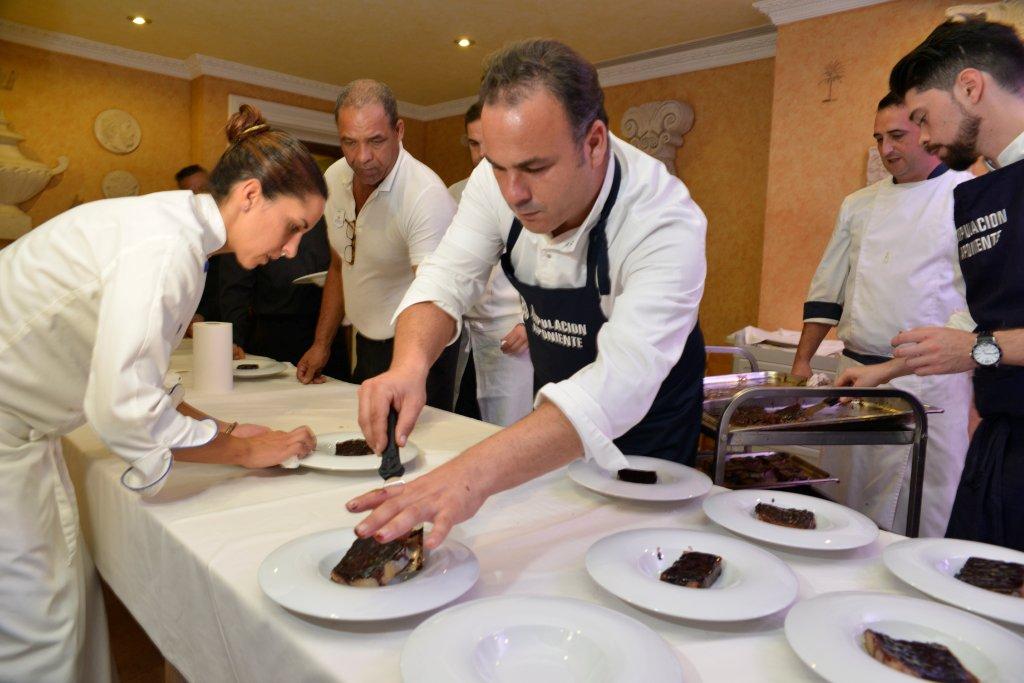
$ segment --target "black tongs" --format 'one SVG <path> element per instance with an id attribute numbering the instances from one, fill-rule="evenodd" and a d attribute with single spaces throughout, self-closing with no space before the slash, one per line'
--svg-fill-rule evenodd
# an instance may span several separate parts
<path id="1" fill-rule="evenodd" d="M 387 421 L 387 443 L 382 454 L 382 461 L 378 471 L 379 475 L 385 480 L 385 485 L 398 482 L 405 472 L 404 466 L 401 462 L 395 433 L 398 415 L 395 409 L 390 407 Z"/>

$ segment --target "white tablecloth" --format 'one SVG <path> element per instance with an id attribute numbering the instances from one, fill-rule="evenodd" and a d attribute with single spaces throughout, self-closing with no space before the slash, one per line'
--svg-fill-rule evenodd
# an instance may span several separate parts
<path id="1" fill-rule="evenodd" d="M 399 659 L 407 635 L 430 614 L 378 624 L 358 625 L 314 621 L 291 614 L 263 595 L 257 583 L 257 568 L 268 554 L 286 541 L 317 531 L 353 525 L 362 517 L 346 512 L 345 500 L 380 483 L 376 476 L 323 473 L 303 469 L 251 471 L 233 467 L 178 463 L 159 495 L 145 500 L 119 484 L 124 467 L 86 426 L 65 438 L 65 454 L 77 489 L 84 531 L 101 574 L 171 663 L 191 681 L 342 681 L 383 683 L 400 680 Z M 712 530 L 727 534 L 704 517 L 699 500 L 681 504 L 646 504 L 610 499 L 576 486 L 562 469 L 490 499 L 475 518 L 457 527 L 452 536 L 470 546 L 480 559 L 481 575 L 477 585 L 459 601 L 495 595 L 556 595 L 590 600 L 638 619 L 663 636 L 676 652 L 690 681 L 787 681 L 816 679 L 788 647 L 782 629 L 784 614 L 736 624 L 671 621 L 633 608 L 599 588 L 587 575 L 582 558 L 590 545 L 603 536 L 626 529 L 665 526 Z M 306 423 L 315 431 L 356 429 L 356 386 L 338 382 L 302 387 L 291 374 L 263 381 L 238 383 L 232 395 L 189 395 L 188 400 L 217 417 L 287 428 Z M 799 579 L 800 600 L 828 591 L 869 590 L 916 594 L 887 572 L 880 560 L 881 547 L 901 538 L 884 532 L 875 544 L 855 551 L 833 553 L 769 550 L 789 564 Z M 411 438 L 424 452 L 406 471 L 414 476 L 436 466 L 496 430 L 490 425 L 427 408 Z M 177 353 L 173 366 L 187 370 L 187 354 Z"/>

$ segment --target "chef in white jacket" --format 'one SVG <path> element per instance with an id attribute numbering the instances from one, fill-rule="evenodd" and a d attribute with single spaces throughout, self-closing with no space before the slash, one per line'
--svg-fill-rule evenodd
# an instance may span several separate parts
<path id="1" fill-rule="evenodd" d="M 809 378 L 811 358 L 830 329 L 838 324 L 838 335 L 845 345 L 839 371 L 852 366 L 887 362 L 892 356 L 891 339 L 902 330 L 928 325 L 942 325 L 957 311 L 966 311 L 965 291 L 957 257 L 953 215 L 953 187 L 974 177 L 971 173 L 952 171 L 918 144 L 919 130 L 900 101 L 888 94 L 879 104 L 873 132 L 884 167 L 893 175 L 848 196 L 842 204 L 833 234 L 812 281 L 804 311 L 804 326 L 794 363 L 793 374 Z M 941 537 L 945 531 L 967 449 L 967 424 L 971 393 L 969 380 L 964 374 L 928 377 L 907 376 L 893 381 L 892 386 L 909 392 L 925 403 L 943 408 L 944 413 L 929 415 L 927 451 L 919 535 Z M 909 494 L 909 448 L 893 446 L 830 448 L 823 453 L 823 467 L 840 478 L 837 498 L 887 529 L 904 532 Z"/>
<path id="2" fill-rule="evenodd" d="M 162 387 L 171 351 L 182 338 L 203 290 L 208 256 L 233 251 L 241 264 L 250 268 L 281 256 L 293 257 L 301 236 L 321 217 L 327 191 L 320 172 L 306 149 L 290 135 L 269 128 L 255 109 L 245 106 L 228 122 L 229 145 L 212 175 L 212 195 L 178 191 L 88 203 L 50 220 L 0 252 L 0 547 L 0 682 L 103 681 L 111 679 L 105 620 L 95 572 L 80 534 L 75 496 L 60 450 L 60 437 L 88 420 L 113 452 L 128 462 L 122 484 L 141 493 L 158 490 L 176 459 L 264 467 L 312 450 L 314 436 L 303 426 L 285 434 L 255 425 L 224 424 L 183 403 L 177 408 Z"/>
<path id="3" fill-rule="evenodd" d="M 475 368 L 476 397 L 482 420 L 499 426 L 509 426 L 529 413 L 533 409 L 534 386 L 533 366 L 530 359 L 520 296 L 503 272 L 500 264 L 493 268 L 482 296 L 464 316 Z M 476 101 L 465 113 L 466 137 L 474 169 L 484 157 L 482 127 L 480 120 L 482 105 Z M 458 203 L 469 179 L 465 178 L 449 187 L 449 191 Z"/>

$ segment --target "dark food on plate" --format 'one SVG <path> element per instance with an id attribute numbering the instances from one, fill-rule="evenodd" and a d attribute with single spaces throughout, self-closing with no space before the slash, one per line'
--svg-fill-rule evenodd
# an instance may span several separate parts
<path id="1" fill-rule="evenodd" d="M 745 427 L 765 425 L 775 425 L 802 422 L 806 418 L 803 407 L 798 402 L 777 410 L 770 411 L 760 406 L 741 406 L 732 414 L 731 426 Z"/>
<path id="2" fill-rule="evenodd" d="M 726 461 L 724 485 L 728 487 L 755 487 L 771 484 L 805 481 L 809 479 L 828 478 L 828 473 L 812 468 L 797 457 L 787 453 L 773 453 L 769 455 L 731 457 Z M 698 456 L 696 467 L 710 476 L 715 474 L 711 471 L 713 458 Z"/>
<path id="3" fill-rule="evenodd" d="M 895 639 L 867 628 L 863 634 L 865 648 L 870 655 L 880 662 L 902 673 L 922 679 L 947 683 L 977 683 L 978 679 L 966 669 L 952 652 L 944 646 L 936 643 L 928 643 Z"/>
<path id="4" fill-rule="evenodd" d="M 692 588 L 706 588 L 712 585 L 720 576 L 722 569 L 722 558 L 716 555 L 692 551 L 686 551 L 667 569 L 660 574 L 660 580 L 675 585 Z"/>
<path id="5" fill-rule="evenodd" d="M 332 581 L 353 586 L 370 587 L 387 585 L 398 578 L 405 578 L 419 571 L 424 564 L 425 554 L 423 547 L 423 527 L 415 529 L 406 536 L 384 544 L 379 543 L 372 537 L 361 539 L 357 538 L 348 551 L 332 571 L 331 576 Z"/>
<path id="6" fill-rule="evenodd" d="M 1017 563 L 974 557 L 969 557 L 965 564 L 955 576 L 955 578 L 980 588 L 1016 597 L 1024 597 L 1024 565 Z"/>
<path id="7" fill-rule="evenodd" d="M 244 363 L 236 366 L 236 369 L 241 370 L 254 370 L 259 368 L 259 365 L 256 363 Z"/>
<path id="8" fill-rule="evenodd" d="M 755 515 L 760 520 L 772 524 L 800 529 L 816 529 L 816 522 L 813 512 L 805 510 L 792 508 L 784 508 L 764 503 L 758 503 L 755 507 Z"/>
<path id="9" fill-rule="evenodd" d="M 373 455 L 373 449 L 368 446 L 367 442 L 363 439 L 351 439 L 349 440 L 337 442 L 335 446 L 335 455 L 342 456 L 352 456 Z"/>
<path id="10" fill-rule="evenodd" d="M 620 480 L 633 483 L 644 484 L 653 484 L 657 483 L 657 472 L 653 471 L 624 468 L 617 471 L 617 475 Z"/>

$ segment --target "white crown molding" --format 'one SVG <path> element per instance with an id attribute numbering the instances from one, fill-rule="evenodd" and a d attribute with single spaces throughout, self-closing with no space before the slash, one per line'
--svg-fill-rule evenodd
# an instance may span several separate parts
<path id="1" fill-rule="evenodd" d="M 338 146 L 338 134 L 333 115 L 329 113 L 229 93 L 227 115 L 235 113 L 242 104 L 249 104 L 258 108 L 268 123 L 292 134 L 304 141 L 321 143 L 334 146 Z"/>
<path id="2" fill-rule="evenodd" d="M 892 0 L 760 0 L 753 3 L 754 7 L 769 17 L 773 23 L 777 26 L 813 18 L 889 2 Z"/>
<path id="3" fill-rule="evenodd" d="M 602 86 L 606 87 L 724 66 L 773 57 L 775 55 L 776 33 L 771 33 L 729 40 L 715 44 L 700 46 L 654 57 L 606 66 L 598 69 L 599 78 Z"/>
<path id="4" fill-rule="evenodd" d="M 33 47 L 99 61 L 185 79 L 190 77 L 185 63 L 181 60 L 115 46 L 66 34 L 54 32 L 0 19 L 0 39 Z"/>
<path id="5" fill-rule="evenodd" d="M 332 102 L 342 86 L 313 80 L 199 54 L 181 60 L 115 46 L 0 19 L 0 39 L 52 51 L 189 80 L 205 75 L 243 82 Z M 775 53 L 775 32 L 766 34 L 725 39 L 718 43 L 706 43 L 660 55 L 611 64 L 598 68 L 601 84 L 606 87 L 772 57 Z M 422 121 L 428 121 L 462 114 L 476 100 L 475 95 L 430 105 L 420 105 L 399 101 L 398 109 L 401 116 Z M 766 0 L 757 4 L 780 3 L 789 4 L 856 5 L 861 6 L 889 0 L 820 0 L 816 3 L 806 0 Z"/>

